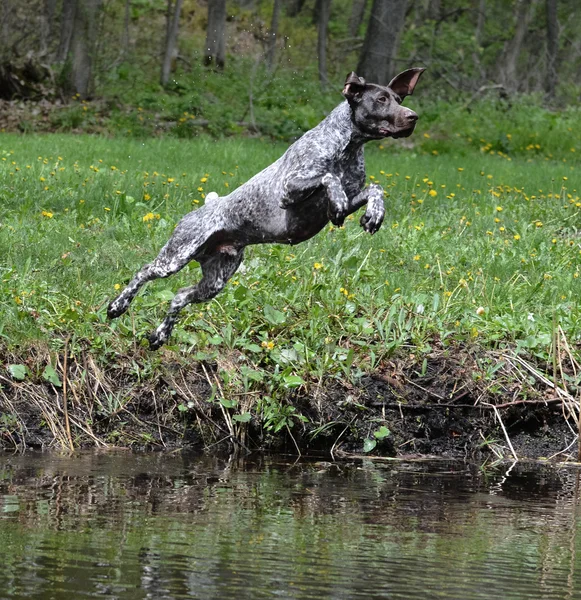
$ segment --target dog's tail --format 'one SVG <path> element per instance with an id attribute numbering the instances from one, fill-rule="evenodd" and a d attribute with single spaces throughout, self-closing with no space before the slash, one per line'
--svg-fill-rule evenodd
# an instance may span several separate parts
<path id="1" fill-rule="evenodd" d="M 213 204 L 214 203 L 219 200 L 219 194 L 213 191 L 207 194 L 205 198 L 205 205 Z"/>

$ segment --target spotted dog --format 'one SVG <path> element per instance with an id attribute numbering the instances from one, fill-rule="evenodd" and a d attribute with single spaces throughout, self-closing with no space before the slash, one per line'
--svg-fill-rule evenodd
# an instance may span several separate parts
<path id="1" fill-rule="evenodd" d="M 141 269 L 117 298 L 110 303 L 107 313 L 109 318 L 116 318 L 124 313 L 141 287 L 148 281 L 169 276 L 179 271 L 193 259 L 200 263 L 203 277 L 197 284 L 179 290 L 173 299 L 165 319 L 148 337 L 150 347 L 155 350 L 168 340 L 180 311 L 188 304 L 208 301 L 220 292 L 241 264 L 245 247 L 253 244 L 272 243 L 297 244 L 315 236 L 329 221 L 337 226 L 342 225 L 346 217 L 360 208 L 367 206 L 359 224 L 372 235 L 381 227 L 384 216 L 383 189 L 375 183 L 365 188 L 364 144 L 371 140 L 407 137 L 413 132 L 418 116 L 415 112 L 400 105 L 404 98 L 412 93 L 424 68 L 413 68 L 400 73 L 386 86 L 369 83 L 352 72 L 347 77 L 343 91 L 345 101 L 335 108 L 322 122 L 290 146 L 283 156 L 227 196 L 221 197 L 214 193 L 206 204 L 183 217 L 155 260 Z"/>

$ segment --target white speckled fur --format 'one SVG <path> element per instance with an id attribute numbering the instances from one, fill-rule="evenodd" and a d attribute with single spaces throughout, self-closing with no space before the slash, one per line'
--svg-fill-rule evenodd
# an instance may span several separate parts
<path id="1" fill-rule="evenodd" d="M 216 192 L 208 193 L 204 206 L 184 216 L 155 260 L 141 269 L 118 297 L 108 306 L 108 316 L 113 319 L 124 313 L 139 290 L 148 281 L 176 273 L 193 259 L 200 263 L 204 277 L 196 284 L 178 291 L 172 301 L 166 318 L 148 337 L 152 350 L 167 342 L 181 309 L 189 303 L 207 301 L 219 293 L 241 264 L 245 247 L 252 244 L 269 243 L 297 244 L 314 236 L 330 221 L 341 226 L 346 216 L 367 205 L 360 222 L 363 228 L 373 235 L 381 226 L 384 216 L 383 189 L 375 183 L 365 189 L 365 171 L 363 147 L 367 141 L 389 137 L 405 137 L 413 132 L 418 115 L 401 105 L 401 100 L 412 92 L 423 69 L 410 69 L 395 77 L 388 87 L 369 84 L 352 72 L 348 77 L 343 92 L 346 100 L 337 107 L 317 126 L 303 135 L 275 162 L 225 197 L 219 197 Z"/>

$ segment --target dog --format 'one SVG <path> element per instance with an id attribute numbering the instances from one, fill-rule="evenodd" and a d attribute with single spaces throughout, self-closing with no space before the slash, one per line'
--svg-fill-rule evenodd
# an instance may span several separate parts
<path id="1" fill-rule="evenodd" d="M 150 280 L 167 277 L 179 271 L 193 259 L 201 265 L 202 279 L 194 285 L 179 290 L 174 297 L 164 321 L 147 337 L 151 349 L 157 349 L 168 340 L 181 310 L 188 304 L 208 301 L 218 294 L 241 265 L 245 246 L 267 243 L 298 244 L 311 238 L 324 228 L 329 221 L 337 226 L 342 225 L 346 217 L 362 207 L 367 207 L 359 222 L 366 232 L 373 234 L 381 227 L 385 213 L 383 188 L 374 183 L 365 188 L 365 169 L 363 147 L 366 142 L 390 137 L 399 138 L 411 135 L 419 118 L 415 112 L 401 105 L 404 98 L 412 94 L 424 68 L 412 68 L 400 73 L 386 86 L 366 82 L 353 71 L 347 76 L 342 94 L 346 98 L 324 120 L 293 143 L 279 159 L 225 197 L 212 193 L 210 201 L 181 219 L 169 240 L 152 263 L 145 265 L 108 307 L 107 314 L 110 319 L 117 318 L 125 312 L 141 287 Z"/>

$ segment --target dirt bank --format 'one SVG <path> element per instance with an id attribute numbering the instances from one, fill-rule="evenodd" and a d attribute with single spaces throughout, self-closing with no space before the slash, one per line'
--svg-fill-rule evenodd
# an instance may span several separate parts
<path id="1" fill-rule="evenodd" d="M 18 382 L 5 367 L 0 374 L 0 442 L 5 449 L 102 447 L 155 448 L 228 448 L 325 452 L 398 457 L 423 455 L 492 460 L 511 457 L 577 459 L 576 418 L 578 404 L 569 389 L 552 383 L 544 373 L 548 365 L 536 365 L 508 352 L 485 352 L 477 347 L 458 346 L 436 349 L 426 356 L 397 356 L 350 383 L 330 377 L 287 391 L 285 397 L 265 400 L 266 389 L 263 381 L 248 390 L 224 389 L 219 374 L 226 364 L 220 361 L 194 362 L 164 349 L 153 366 L 148 351 L 138 348 L 132 357 L 112 356 L 106 367 L 97 363 L 89 351 L 52 357 L 56 377 L 41 376 L 38 366 L 47 362 L 41 351 L 32 352 L 25 358 L 5 354 L 3 364 L 25 363 L 30 375 Z M 233 366 L 233 356 L 226 363 Z"/>

